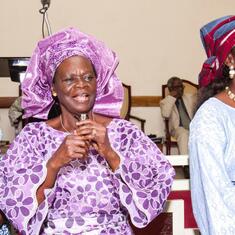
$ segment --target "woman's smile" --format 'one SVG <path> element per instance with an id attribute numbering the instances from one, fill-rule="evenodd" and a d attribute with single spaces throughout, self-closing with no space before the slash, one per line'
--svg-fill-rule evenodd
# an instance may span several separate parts
<path id="1" fill-rule="evenodd" d="M 74 98 L 75 100 L 81 103 L 84 103 L 89 101 L 89 97 L 91 97 L 87 94 L 80 94 L 76 96 L 74 96 Z"/>

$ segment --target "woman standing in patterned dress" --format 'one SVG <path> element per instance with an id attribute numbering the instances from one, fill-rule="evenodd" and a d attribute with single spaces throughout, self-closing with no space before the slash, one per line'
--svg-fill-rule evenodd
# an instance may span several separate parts
<path id="1" fill-rule="evenodd" d="M 123 91 L 121 82 L 114 73 L 118 63 L 116 55 L 100 41 L 73 28 L 68 28 L 53 35 L 39 42 L 31 58 L 22 87 L 23 94 L 22 103 L 24 110 L 24 117 L 32 117 L 46 119 L 55 100 L 59 105 L 58 116 L 47 121 L 28 123 L 14 141 L 0 163 L 0 207 L 16 228 L 23 234 L 133 234 L 127 219 L 128 214 L 136 227 L 144 227 L 160 213 L 170 191 L 174 175 L 174 170 L 165 157 L 151 140 L 133 124 L 120 118 L 119 114 L 123 98 Z"/>
<path id="2" fill-rule="evenodd" d="M 235 235 L 235 205 L 234 201 L 235 195 L 235 69 L 235 16 L 227 16 L 215 20 L 202 27 L 201 32 L 201 36 L 208 58 L 203 65 L 199 78 L 200 91 L 199 92 L 199 107 L 190 126 L 189 150 L 190 156 L 190 173 L 193 211 L 202 235 Z"/>

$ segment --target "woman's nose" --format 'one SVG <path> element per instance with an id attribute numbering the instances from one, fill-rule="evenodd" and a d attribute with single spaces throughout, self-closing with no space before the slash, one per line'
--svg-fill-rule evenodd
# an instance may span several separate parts
<path id="1" fill-rule="evenodd" d="M 80 77 L 76 79 L 76 85 L 75 83 L 76 87 L 84 87 L 86 85 L 86 81 L 82 78 Z"/>

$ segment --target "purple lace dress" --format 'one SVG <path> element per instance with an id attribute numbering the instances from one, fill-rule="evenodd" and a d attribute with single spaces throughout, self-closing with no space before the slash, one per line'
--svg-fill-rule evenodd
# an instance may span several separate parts
<path id="1" fill-rule="evenodd" d="M 90 149 L 89 158 L 85 161 L 74 160 L 60 170 L 54 188 L 45 190 L 46 198 L 39 206 L 36 199 L 36 191 L 43 182 L 47 173 L 46 163 L 59 146 L 67 134 L 49 127 L 45 122 L 31 123 L 24 128 L 11 145 L 7 153 L 0 162 L 0 207 L 18 230 L 23 234 L 87 234 L 91 235 L 98 234 L 133 234 L 127 219 L 128 213 L 134 225 L 138 227 L 144 227 L 161 212 L 170 190 L 174 175 L 174 170 L 167 160 L 154 143 L 133 124 L 121 119 L 113 119 L 107 127 L 110 141 L 113 148 L 119 155 L 121 159 L 120 167 L 115 172 L 111 171 L 105 159 L 98 154 L 94 149 Z"/>

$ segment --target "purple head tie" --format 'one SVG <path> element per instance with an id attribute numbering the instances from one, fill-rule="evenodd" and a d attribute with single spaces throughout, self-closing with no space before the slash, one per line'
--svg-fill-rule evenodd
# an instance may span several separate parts
<path id="1" fill-rule="evenodd" d="M 48 114 L 54 102 L 51 92 L 51 88 L 55 71 L 62 61 L 72 56 L 79 55 L 83 55 L 91 61 L 96 71 L 97 77 L 97 94 L 95 104 L 93 108 L 93 112 L 112 117 L 119 117 L 123 98 L 123 90 L 122 83 L 115 74 L 115 70 L 119 62 L 116 56 L 116 54 L 103 43 L 92 36 L 85 34 L 74 28 L 67 28 L 52 35 L 38 42 L 38 43 L 29 62 L 24 80 L 22 84 L 22 107 L 24 110 L 24 118 L 30 117 L 34 117 L 42 119 L 47 119 Z"/>

